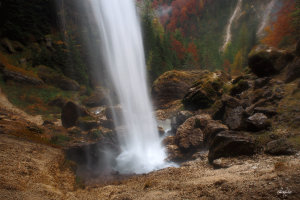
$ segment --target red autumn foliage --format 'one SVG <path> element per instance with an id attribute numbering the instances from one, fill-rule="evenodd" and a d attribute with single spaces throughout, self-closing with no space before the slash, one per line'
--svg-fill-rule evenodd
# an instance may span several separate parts
<path id="1" fill-rule="evenodd" d="M 194 61 L 198 62 L 199 61 L 199 57 L 197 51 L 197 46 L 192 42 L 190 42 L 186 50 L 188 54 L 189 52 L 192 56 Z"/>
<path id="2" fill-rule="evenodd" d="M 172 48 L 176 53 L 177 57 L 181 60 L 184 59 L 185 55 L 185 49 L 183 44 L 178 40 L 172 36 L 171 39 L 171 44 Z"/>
<path id="3" fill-rule="evenodd" d="M 227 59 L 225 59 L 223 64 L 223 68 L 225 72 L 229 73 L 229 71 L 231 64 L 229 60 Z"/>
<path id="4" fill-rule="evenodd" d="M 293 32 L 295 31 L 292 25 L 292 19 L 291 14 L 295 9 L 295 1 L 293 0 L 284 0 L 284 4 L 277 14 L 277 20 L 272 23 L 271 27 L 266 27 L 267 35 L 262 41 L 265 44 L 276 47 L 280 47 L 279 46 L 284 38 L 290 37 Z"/>
<path id="5" fill-rule="evenodd" d="M 195 25 L 191 26 L 194 24 L 192 18 L 196 16 L 201 16 L 201 14 L 206 4 L 207 3 L 211 1 L 212 0 L 172 0 L 174 1 L 166 0 L 154 0 L 152 6 L 157 9 L 157 8 L 162 7 L 160 8 L 165 9 L 169 6 L 171 6 L 172 10 L 173 11 L 162 16 L 160 16 L 161 23 L 166 26 L 167 30 L 171 32 L 177 30 L 175 29 L 181 28 L 183 34 L 187 34 L 194 31 L 196 29 Z"/>

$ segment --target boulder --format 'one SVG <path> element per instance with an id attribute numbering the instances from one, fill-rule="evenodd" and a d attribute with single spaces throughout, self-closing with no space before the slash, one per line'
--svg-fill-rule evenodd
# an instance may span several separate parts
<path id="1" fill-rule="evenodd" d="M 223 105 L 226 107 L 233 108 L 235 108 L 242 105 L 241 101 L 238 99 L 234 97 L 227 95 L 223 95 L 221 100 Z"/>
<path id="2" fill-rule="evenodd" d="M 216 136 L 219 133 L 228 130 L 228 127 L 225 125 L 217 121 L 213 120 L 209 120 L 207 123 L 205 128 L 203 132 L 204 132 L 204 141 L 207 146 L 210 146 L 213 140 Z"/>
<path id="3" fill-rule="evenodd" d="M 232 96 L 236 96 L 236 95 L 240 94 L 246 90 L 248 90 L 250 87 L 250 85 L 248 81 L 246 80 L 240 80 L 239 82 L 234 85 L 233 86 L 231 90 L 230 89 L 230 93 Z"/>
<path id="4" fill-rule="evenodd" d="M 271 125 L 270 121 L 269 121 L 267 116 L 261 113 L 255 113 L 255 114 L 246 119 L 247 126 L 247 130 L 250 131 L 259 131 L 264 130 L 270 127 Z"/>
<path id="5" fill-rule="evenodd" d="M 221 120 L 226 121 L 226 120 L 228 113 L 229 112 L 233 109 L 238 108 L 236 107 L 242 106 L 242 102 L 238 99 L 234 97 L 224 94 L 221 100 L 216 101 L 212 108 L 213 109 L 212 113 L 213 119 L 217 120 Z M 227 114 L 226 113 L 227 111 Z"/>
<path id="6" fill-rule="evenodd" d="M 217 135 L 212 142 L 212 143 L 209 148 L 209 152 L 208 159 L 211 164 L 214 160 L 223 157 L 234 157 L 243 155 L 247 155 L 250 156 L 254 154 L 256 150 L 254 142 L 249 137 L 241 136 L 240 136 L 238 132 L 231 132 L 225 131 L 218 134 Z"/>
<path id="7" fill-rule="evenodd" d="M 230 130 L 242 130 L 244 129 L 246 124 L 245 123 L 246 118 L 250 115 L 246 112 L 244 108 L 248 105 L 248 100 L 242 101 L 234 97 L 227 95 L 223 95 L 221 101 L 219 101 L 217 108 L 213 113 L 213 119 L 218 120 L 222 120 L 225 125 L 227 125 Z"/>
<path id="8" fill-rule="evenodd" d="M 173 119 L 172 118 L 171 124 L 171 128 L 172 132 L 175 132 L 176 133 L 177 128 L 182 124 L 189 118 L 193 115 L 192 114 L 190 111 L 180 111 L 180 113 L 179 111 Z"/>
<path id="9" fill-rule="evenodd" d="M 210 107 L 213 103 L 216 96 L 212 92 L 212 96 L 210 96 L 210 94 L 208 92 L 201 88 L 192 88 L 188 91 L 190 92 L 184 97 L 183 102 L 184 105 L 186 109 L 194 110 L 203 109 Z"/>
<path id="10" fill-rule="evenodd" d="M 275 156 L 282 155 L 293 155 L 295 152 L 292 147 L 287 141 L 286 139 L 282 138 L 281 139 L 275 140 L 268 143 L 267 144 L 265 151 L 265 153 L 272 155 L 277 155 Z"/>
<path id="11" fill-rule="evenodd" d="M 48 67 L 44 66 L 38 66 L 38 76 L 46 83 L 54 86 L 59 88 L 63 90 L 74 91 L 79 91 L 80 87 L 80 86 L 76 81 L 69 78 L 63 75 L 58 73 L 52 69 Z"/>
<path id="12" fill-rule="evenodd" d="M 241 106 L 239 106 L 235 108 L 226 107 L 225 109 L 225 113 L 223 119 L 224 123 L 232 130 L 239 130 L 243 129 L 245 125 L 244 122 L 245 117 L 246 113 L 243 107 Z"/>
<path id="13" fill-rule="evenodd" d="M 201 128 L 203 130 L 205 129 L 208 124 L 212 119 L 210 115 L 208 114 L 202 114 L 194 116 L 195 118 L 195 124 L 196 122 L 195 126 Z"/>
<path id="14" fill-rule="evenodd" d="M 165 146 L 170 145 L 175 145 L 176 143 L 176 137 L 174 136 L 168 136 L 163 139 L 163 143 Z"/>
<path id="15" fill-rule="evenodd" d="M 251 51 L 249 55 L 248 61 L 249 67 L 253 73 L 259 77 L 261 77 L 270 76 L 278 73 L 287 65 L 291 58 L 290 54 L 283 52 L 273 48 L 260 46 Z"/>
<path id="16" fill-rule="evenodd" d="M 107 103 L 107 99 L 106 99 L 109 94 L 108 90 L 106 90 L 102 88 L 97 88 L 95 92 L 84 100 L 83 99 L 83 104 L 88 107 L 97 107 L 105 105 Z"/>
<path id="17" fill-rule="evenodd" d="M 10 80 L 17 82 L 28 84 L 37 85 L 42 85 L 43 83 L 43 81 L 37 76 L 33 72 L 26 70 L 22 68 L 16 67 L 12 65 L 6 64 L 4 67 L 2 66 L 3 77 L 5 81 Z"/>
<path id="18" fill-rule="evenodd" d="M 63 106 L 61 114 L 62 125 L 66 128 L 70 128 L 71 127 L 77 125 L 78 120 L 80 116 L 81 117 L 88 116 L 89 115 L 88 111 L 84 108 L 78 105 L 71 101 L 69 101 Z"/>
<path id="19" fill-rule="evenodd" d="M 259 78 L 255 80 L 254 85 L 254 89 L 258 89 L 263 87 L 269 83 L 271 79 L 270 77 L 266 77 L 262 78 Z"/>
<path id="20" fill-rule="evenodd" d="M 198 148 L 202 148 L 204 145 L 204 135 L 200 127 L 199 120 L 199 118 L 197 121 L 197 116 L 187 119 L 182 125 L 181 124 L 178 128 L 175 136 L 177 143 L 178 146 L 184 151 L 190 151 Z"/>
<path id="21" fill-rule="evenodd" d="M 195 110 L 208 108 L 212 106 L 214 102 L 218 100 L 221 96 L 223 92 L 223 88 L 225 84 L 229 81 L 229 76 L 223 72 L 217 71 L 218 72 L 210 73 L 208 72 L 191 87 L 186 94 L 183 99 L 182 102 L 186 109 L 191 110 Z"/>
<path id="22" fill-rule="evenodd" d="M 222 101 L 221 100 L 217 100 L 212 106 L 211 109 L 211 113 L 210 113 L 213 119 L 216 120 L 222 120 L 223 118 L 224 113 L 225 111 L 225 107 Z"/>
<path id="23" fill-rule="evenodd" d="M 203 72 L 201 71 L 182 71 L 172 70 L 174 71 L 170 71 L 166 72 L 154 81 L 152 88 L 152 96 L 154 101 L 154 105 L 159 108 L 163 108 L 165 104 L 177 100 L 181 100 L 195 81 L 199 79 L 202 76 Z"/>
<path id="24" fill-rule="evenodd" d="M 276 110 L 277 109 L 266 107 L 257 107 L 255 108 L 254 109 L 254 113 L 262 113 L 266 115 L 268 117 L 272 117 L 278 114 Z"/>
<path id="25" fill-rule="evenodd" d="M 289 83 L 295 80 L 300 77 L 300 59 L 299 57 L 296 59 L 290 64 L 289 65 L 287 69 L 287 72 L 285 82 L 288 83 Z"/>

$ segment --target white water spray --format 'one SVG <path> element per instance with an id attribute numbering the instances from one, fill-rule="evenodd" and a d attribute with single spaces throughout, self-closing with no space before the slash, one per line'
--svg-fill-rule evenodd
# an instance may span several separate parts
<path id="1" fill-rule="evenodd" d="M 122 119 L 126 126 L 126 133 L 118 132 L 121 148 L 121 154 L 116 158 L 117 163 L 116 170 L 123 174 L 130 173 L 145 173 L 169 166 L 165 161 L 166 155 L 165 151 L 161 144 L 155 119 L 153 115 L 150 99 L 147 90 L 144 51 L 142 41 L 141 29 L 139 23 L 134 0 L 89 0 L 90 5 L 102 38 L 102 49 L 105 59 L 105 63 L 110 75 L 115 88 L 123 110 L 122 115 Z"/>
<path id="2" fill-rule="evenodd" d="M 270 20 L 270 16 L 272 12 L 272 10 L 274 7 L 277 1 L 278 0 L 271 0 L 267 5 L 263 12 L 264 12 L 261 23 L 258 30 L 256 34 L 257 34 L 258 37 L 262 37 L 263 36 L 265 27 L 267 26 Z"/>
<path id="3" fill-rule="evenodd" d="M 224 52 L 226 50 L 227 46 L 231 40 L 232 36 L 231 30 L 232 26 L 232 24 L 234 21 L 238 16 L 241 11 L 242 5 L 242 0 L 238 0 L 238 2 L 234 11 L 231 17 L 230 18 L 226 28 L 226 32 L 224 40 L 224 43 L 222 47 L 221 46 L 221 51 Z"/>

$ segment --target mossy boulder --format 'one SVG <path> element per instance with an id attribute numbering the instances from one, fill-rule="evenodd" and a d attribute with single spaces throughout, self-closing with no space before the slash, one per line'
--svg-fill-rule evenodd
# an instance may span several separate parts
<path id="1" fill-rule="evenodd" d="M 152 95 L 154 102 L 155 106 L 159 108 L 163 108 L 164 106 L 165 105 L 173 101 L 182 99 L 194 82 L 201 78 L 202 74 L 203 76 L 203 71 L 181 71 L 173 70 L 163 73 L 159 78 L 154 81 L 152 88 Z"/>
<path id="2" fill-rule="evenodd" d="M 255 48 L 250 52 L 248 60 L 249 67 L 253 73 L 259 77 L 271 76 L 277 74 L 283 69 L 286 67 L 289 62 L 293 59 L 293 55 L 291 53 L 283 51 L 278 50 L 273 48 L 261 46 Z"/>
<path id="3" fill-rule="evenodd" d="M 46 66 L 40 65 L 42 66 L 38 66 L 38 76 L 46 83 L 54 86 L 64 90 L 75 91 L 79 91 L 80 87 L 80 86 L 76 81 L 69 78 L 50 68 Z"/>
<path id="4" fill-rule="evenodd" d="M 86 106 L 91 107 L 97 107 L 105 105 L 107 102 L 107 98 L 109 95 L 109 91 L 107 89 L 101 88 L 97 88 L 90 96 L 83 100 L 83 104 Z"/>
<path id="5" fill-rule="evenodd" d="M 8 60 L 4 55 L 0 54 L 0 70 L 3 74 L 3 77 L 5 81 L 10 80 L 17 82 L 28 84 L 36 85 L 40 85 L 43 84 L 43 81 L 33 72 L 20 67 L 15 66 L 10 64 Z"/>
<path id="6" fill-rule="evenodd" d="M 189 90 L 184 97 L 182 101 L 183 104 L 186 109 L 191 110 L 195 110 L 208 108 L 213 105 L 213 103 L 221 97 L 224 91 L 224 86 L 229 82 L 230 78 L 226 73 L 220 71 L 212 72 L 205 71 L 205 72 L 202 76 Z"/>

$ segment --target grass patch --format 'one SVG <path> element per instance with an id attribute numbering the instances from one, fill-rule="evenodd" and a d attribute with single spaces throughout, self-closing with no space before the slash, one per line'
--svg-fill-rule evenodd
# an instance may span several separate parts
<path id="1" fill-rule="evenodd" d="M 8 56 L 6 56 L 1 53 L 0 54 L 0 60 L 3 65 L 4 65 L 7 70 L 22 74 L 28 77 L 32 77 L 36 79 L 40 80 L 40 79 L 36 73 L 30 70 L 27 70 L 23 68 L 19 67 L 17 67 L 18 63 L 17 64 L 15 59 L 13 59 L 15 62 L 16 66 L 12 65 L 10 61 Z M 20 57 L 18 60 L 21 59 Z"/>
<path id="2" fill-rule="evenodd" d="M 55 98 L 60 97 L 68 99 L 68 98 L 72 98 L 76 96 L 76 92 L 68 91 L 64 91 L 55 87 L 46 85 L 38 86 L 27 85 L 13 82 L 11 81 L 4 82 L 2 76 L 0 76 L 0 84 L 1 88 L 6 95 L 9 101 L 16 106 L 21 109 L 30 114 L 35 115 L 41 115 L 60 114 L 60 108 L 56 107 L 52 107 L 48 106 L 49 101 Z"/>
<path id="3" fill-rule="evenodd" d="M 54 145 L 61 146 L 63 146 L 66 142 L 70 141 L 70 137 L 67 137 L 69 136 L 59 134 L 59 135 L 52 136 L 50 140 L 50 143 Z"/>

